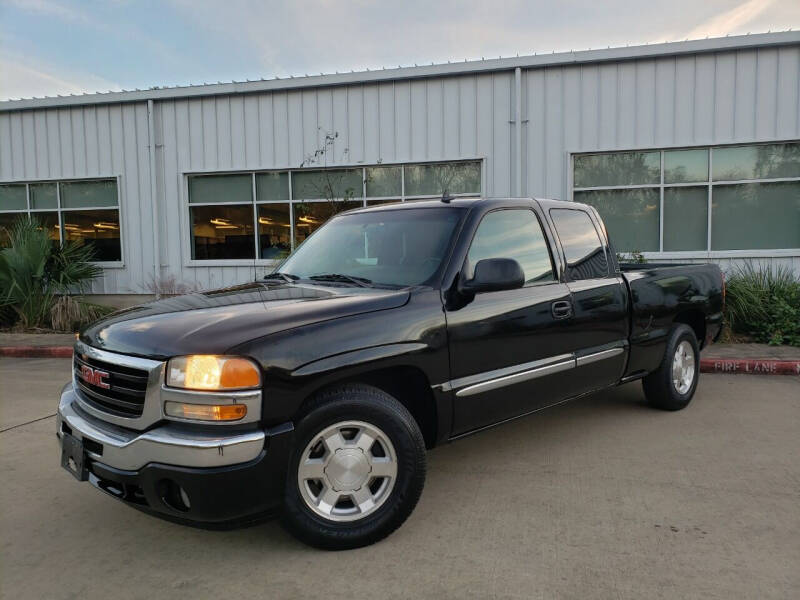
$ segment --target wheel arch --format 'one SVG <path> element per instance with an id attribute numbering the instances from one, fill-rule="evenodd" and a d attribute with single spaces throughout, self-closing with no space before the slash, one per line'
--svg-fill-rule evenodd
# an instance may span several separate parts
<path id="1" fill-rule="evenodd" d="M 685 324 L 692 328 L 697 339 L 699 347 L 702 349 L 705 345 L 707 328 L 705 315 L 701 310 L 695 308 L 685 310 L 677 314 L 672 323 L 681 324 Z"/>
<path id="2" fill-rule="evenodd" d="M 303 414 L 309 402 L 319 393 L 349 384 L 356 383 L 370 385 L 383 391 L 395 398 L 409 411 L 419 427 L 427 448 L 435 447 L 438 437 L 439 418 L 436 401 L 427 375 L 418 367 L 410 365 L 395 365 L 345 375 L 317 387 L 306 396 L 295 416 L 295 420 Z"/>

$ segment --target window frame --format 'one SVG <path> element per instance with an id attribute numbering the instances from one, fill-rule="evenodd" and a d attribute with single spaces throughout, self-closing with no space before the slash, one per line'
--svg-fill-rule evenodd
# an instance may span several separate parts
<path id="1" fill-rule="evenodd" d="M 0 210 L 1 214 L 26 214 L 30 217 L 38 213 L 56 213 L 59 225 L 59 243 L 64 244 L 64 233 L 62 217 L 63 213 L 77 212 L 93 210 L 116 210 L 118 214 L 119 225 L 120 255 L 120 261 L 92 261 L 93 264 L 104 269 L 120 269 L 125 267 L 125 240 L 127 236 L 123 236 L 124 222 L 122 179 L 120 174 L 112 175 L 85 177 L 77 177 L 43 178 L 28 180 L 0 181 L 0 185 L 26 185 L 26 208 L 14 210 Z M 61 206 L 61 183 L 109 181 L 113 180 L 116 185 L 116 206 L 91 206 L 72 208 L 65 208 Z M 56 184 L 56 207 L 40 209 L 31 208 L 31 200 L 30 185 L 47 184 Z"/>
<path id="2" fill-rule="evenodd" d="M 764 179 L 726 180 L 713 181 L 713 157 L 715 149 L 750 146 L 800 143 L 800 138 L 787 138 L 789 139 L 742 141 L 724 144 L 684 145 L 649 147 L 608 148 L 588 150 L 571 149 L 567 151 L 567 177 L 568 201 L 575 201 L 575 192 L 650 188 L 659 190 L 659 230 L 658 251 L 646 251 L 641 254 L 648 259 L 691 259 L 793 257 L 800 255 L 800 248 L 725 250 L 711 250 L 713 217 L 712 194 L 714 186 L 760 183 L 800 182 L 800 177 L 787 177 Z M 660 152 L 661 165 L 660 182 L 656 184 L 650 184 L 578 187 L 574 187 L 574 160 L 576 156 L 591 154 L 609 154 L 631 152 L 656 152 Z M 664 251 L 664 189 L 677 187 L 706 187 L 707 197 L 707 215 L 706 248 L 698 250 Z M 706 180 L 698 182 L 672 183 L 664 183 L 664 160 L 665 152 L 682 150 L 708 150 L 708 170 Z M 616 249 L 622 253 L 628 252 Z"/>
<path id="3" fill-rule="evenodd" d="M 525 211 L 530 211 L 539 225 L 551 264 L 552 280 L 526 283 L 520 288 L 515 289 L 524 289 L 562 283 L 559 263 L 553 253 L 553 246 L 545 224 L 542 219 L 537 210 L 532 207 L 526 206 L 504 206 L 490 209 L 481 215 L 477 223 L 472 230 L 464 255 L 464 257 L 458 270 L 462 274 L 469 260 L 469 255 L 476 236 L 484 220 L 490 215 L 497 212 L 514 210 Z"/>
<path id="4" fill-rule="evenodd" d="M 454 198 L 471 198 L 486 197 L 486 157 L 463 157 L 454 160 L 404 161 L 384 161 L 376 163 L 347 163 L 331 165 L 326 167 L 317 166 L 300 168 L 287 166 L 241 170 L 231 169 L 192 171 L 184 171 L 181 175 L 181 242 L 184 253 L 183 266 L 196 268 L 226 266 L 271 267 L 280 263 L 284 259 L 266 259 L 258 258 L 260 251 L 258 239 L 258 206 L 264 204 L 289 204 L 291 253 L 300 245 L 295 243 L 295 204 L 327 202 L 327 199 L 293 199 L 293 180 L 292 173 L 325 170 L 337 170 L 360 169 L 362 178 L 361 193 L 349 199 L 341 198 L 335 201 L 347 200 L 361 203 L 360 207 L 376 206 L 376 201 L 391 201 L 404 202 L 441 198 L 440 194 L 405 196 L 405 166 L 441 164 L 480 163 L 480 191 L 473 193 L 450 194 Z M 193 231 L 190 210 L 192 206 L 232 206 L 249 204 L 254 207 L 255 256 L 251 259 L 213 259 L 205 260 L 192 258 Z M 251 175 L 252 189 L 250 202 L 208 203 L 191 203 L 189 196 L 189 179 L 194 176 L 215 175 L 241 175 L 246 174 Z M 366 170 L 375 167 L 394 167 L 401 167 L 401 194 L 396 196 L 366 197 Z M 286 172 L 288 176 L 288 199 L 268 200 L 257 200 L 256 176 L 261 173 Z"/>

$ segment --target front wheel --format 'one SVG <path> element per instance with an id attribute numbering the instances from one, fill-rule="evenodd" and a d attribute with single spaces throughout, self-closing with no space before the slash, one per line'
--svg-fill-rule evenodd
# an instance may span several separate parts
<path id="1" fill-rule="evenodd" d="M 699 346 L 693 330 L 685 324 L 677 324 L 671 331 L 667 344 L 665 354 L 658 369 L 647 376 L 643 379 L 643 387 L 645 395 L 650 404 L 657 408 L 673 411 L 685 408 L 691 401 L 697 386 L 699 375 Z"/>
<path id="2" fill-rule="evenodd" d="M 418 502 L 424 484 L 426 465 L 425 443 L 416 422 L 406 408 L 395 399 L 379 389 L 364 385 L 348 385 L 319 394 L 306 409 L 297 424 L 295 450 L 290 461 L 285 494 L 285 524 L 292 533 L 307 544 L 326 549 L 347 549 L 369 545 L 388 535 L 403 523 Z"/>

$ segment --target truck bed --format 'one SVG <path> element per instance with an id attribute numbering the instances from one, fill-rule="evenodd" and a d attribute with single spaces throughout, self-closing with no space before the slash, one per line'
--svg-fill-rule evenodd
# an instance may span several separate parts
<path id="1" fill-rule="evenodd" d="M 671 263 L 619 263 L 620 270 L 629 290 L 631 301 L 630 357 L 625 377 L 634 377 L 640 373 L 652 371 L 657 367 L 663 356 L 667 335 L 673 322 L 686 323 L 694 329 L 701 347 L 717 338 L 721 330 L 724 287 L 722 274 L 717 264 Z"/>

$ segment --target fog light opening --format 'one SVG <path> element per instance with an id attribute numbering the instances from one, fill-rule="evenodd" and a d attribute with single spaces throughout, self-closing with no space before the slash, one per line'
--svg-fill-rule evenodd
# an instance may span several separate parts
<path id="1" fill-rule="evenodd" d="M 179 486 L 180 497 L 184 506 L 186 507 L 186 510 L 189 510 L 191 508 L 191 504 L 187 493 L 183 488 Z"/>
<path id="2" fill-rule="evenodd" d="M 169 508 L 181 512 L 186 512 L 190 510 L 191 504 L 188 494 L 185 489 L 173 480 L 166 479 L 159 482 L 159 489 L 162 502 Z"/>

